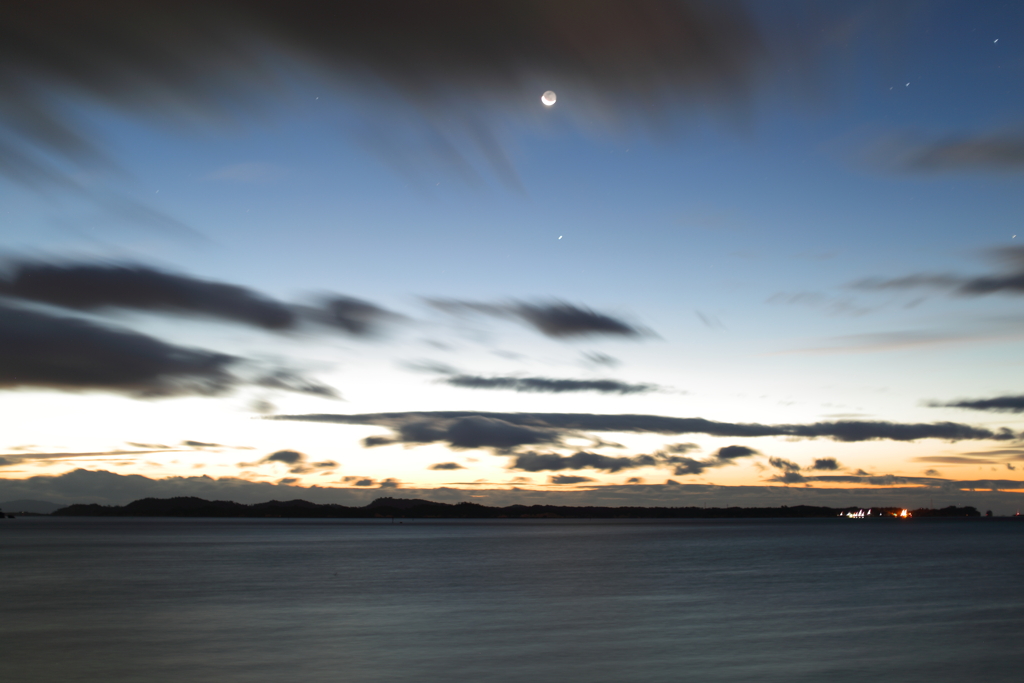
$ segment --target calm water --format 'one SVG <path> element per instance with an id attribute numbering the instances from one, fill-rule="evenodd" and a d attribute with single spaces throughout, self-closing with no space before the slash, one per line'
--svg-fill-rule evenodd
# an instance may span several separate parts
<path id="1" fill-rule="evenodd" d="M 643 683 L 650 681 L 907 682 L 1020 681 L 1024 652 L 1024 524 L 1006 521 L 924 521 L 784 520 L 628 522 L 570 521 L 422 521 L 391 525 L 389 521 L 195 520 L 21 518 L 0 523 L 0 679 L 5 683 L 62 681 L 228 682 L 410 681 Z"/>

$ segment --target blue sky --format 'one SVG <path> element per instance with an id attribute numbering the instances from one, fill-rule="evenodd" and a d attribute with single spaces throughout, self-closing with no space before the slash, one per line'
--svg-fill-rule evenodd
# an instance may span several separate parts
<path id="1" fill-rule="evenodd" d="M 12 155 L 0 175 L 7 357 L 0 401 L 13 420 L 5 432 L 0 496 L 117 501 L 135 491 L 119 477 L 176 492 L 224 490 L 357 502 L 388 491 L 451 500 L 474 496 L 489 502 L 598 500 L 610 504 L 779 501 L 976 504 L 1007 512 L 1018 505 L 1024 450 L 1013 433 L 1020 430 L 1021 267 L 1022 75 L 1024 11 L 1012 3 L 874 3 L 705 6 L 675 3 L 605 4 L 589 18 L 575 5 L 543 9 L 493 55 L 473 38 L 513 21 L 513 4 L 498 2 L 479 14 L 459 14 L 454 38 L 431 37 L 456 5 L 431 2 L 410 44 L 454 51 L 455 63 L 422 55 L 403 63 L 397 38 L 380 54 L 325 46 L 311 27 L 340 20 L 332 11 L 284 39 L 226 1 L 237 21 L 255 77 L 211 48 L 190 53 L 182 33 L 156 34 L 157 55 L 185 76 L 167 80 L 128 45 L 111 63 L 138 67 L 126 81 L 102 59 L 94 81 L 74 82 L 78 70 L 13 69 L 30 93 L 4 82 L 15 105 L 0 113 L 0 142 L 50 174 L 32 179 Z M 62 355 L 22 341 L 44 317 L 141 335 L 175 347 L 226 355 L 227 386 L 187 391 L 171 370 L 145 380 L 177 388 L 162 398 L 110 379 L 69 380 L 69 365 L 98 363 L 80 343 Z M 769 436 L 587 430 L 543 420 L 550 413 L 680 417 L 750 425 L 833 425 L 814 438 L 792 430 Z M 224 283 L 298 321 L 270 329 L 239 313 L 240 298 L 212 310 L 210 283 Z M 38 54 L 92 56 L 92 19 L 102 25 L 103 3 L 79 29 L 55 29 Z M 189 305 L 123 304 L 144 281 L 197 296 Z M 336 297 L 358 299 L 365 329 L 321 322 Z M 474 447 L 453 436 L 464 422 L 435 411 L 469 411 L 492 431 Z M 547 436 L 509 445 L 496 436 L 524 415 Z M 48 116 L 95 150 L 93 155 L 29 124 Z M 17 279 L 40 271 L 61 275 L 45 297 Z M 77 489 L 83 470 L 109 473 L 108 489 Z M 401 21 L 369 17 L 366 30 L 402 36 Z M 937 423 L 988 431 L 944 439 Z M 534 455 L 557 456 L 555 469 L 525 469 Z M 101 274 L 121 283 L 112 294 L 90 290 Z M 631 463 L 567 458 L 581 452 L 608 458 L 652 457 Z M 38 24 L 29 11 L 12 29 L 30 37 Z M 993 405 L 938 406 L 963 399 L 1006 399 Z M 909 437 L 890 438 L 890 424 L 921 427 Z M 162 4 L 168 23 L 195 16 Z M 329 425 L 308 422 L 310 413 L 342 416 Z M 843 440 L 835 424 L 848 422 L 859 436 Z M 539 102 L 548 87 L 559 93 L 554 107 Z M 412 423 L 434 435 L 409 440 Z M 536 49 L 533 30 L 555 43 Z M 89 290 L 92 305 L 72 304 Z"/>

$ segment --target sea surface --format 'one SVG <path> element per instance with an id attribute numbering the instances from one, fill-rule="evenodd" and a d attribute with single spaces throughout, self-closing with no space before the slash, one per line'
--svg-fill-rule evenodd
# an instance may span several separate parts
<path id="1" fill-rule="evenodd" d="M 1024 668 L 1024 523 L 1007 520 L 439 520 L 339 520 L 107 519 L 39 517 L 0 521 L 0 680 L 4 683 L 93 682 L 264 683 L 346 682 L 681 682 L 1021 682 Z"/>

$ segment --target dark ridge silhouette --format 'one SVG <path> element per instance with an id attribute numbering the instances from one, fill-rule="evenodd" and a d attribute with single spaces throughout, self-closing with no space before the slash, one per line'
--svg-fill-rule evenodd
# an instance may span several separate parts
<path id="1" fill-rule="evenodd" d="M 855 507 L 841 509 L 806 505 L 754 508 L 730 507 L 607 507 L 591 506 L 515 505 L 504 507 L 491 507 L 469 502 L 450 504 L 417 499 L 378 498 L 364 507 L 350 507 L 334 504 L 317 504 L 302 500 L 274 501 L 249 505 L 226 501 L 210 501 L 193 497 L 178 497 L 167 499 L 149 498 L 138 500 L 124 506 L 105 506 L 94 504 L 76 504 L 52 512 L 57 516 L 131 517 L 344 518 L 431 518 L 520 519 L 543 518 L 578 519 L 583 518 L 606 519 L 654 518 L 659 519 L 768 518 L 834 518 L 859 509 Z M 937 510 L 921 509 L 912 511 L 913 517 L 980 517 L 979 511 L 972 507 L 949 507 Z M 899 508 L 872 508 L 879 512 L 889 510 L 898 512 Z"/>

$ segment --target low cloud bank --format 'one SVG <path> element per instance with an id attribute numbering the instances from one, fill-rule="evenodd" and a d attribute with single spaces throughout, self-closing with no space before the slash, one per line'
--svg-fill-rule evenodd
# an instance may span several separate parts
<path id="1" fill-rule="evenodd" d="M 228 369 L 242 360 L 230 355 L 173 345 L 140 333 L 96 324 L 80 319 L 0 305 L 0 388 L 35 387 L 53 388 L 67 391 L 106 390 L 142 397 L 154 397 L 180 395 L 214 395 L 224 393 L 239 381 Z"/>
<path id="2" fill-rule="evenodd" d="M 0 390 L 28 387 L 71 391 L 104 391 L 124 394 L 137 398 L 156 398 L 190 395 L 210 396 L 221 395 L 241 386 L 258 386 L 311 394 L 326 398 L 338 398 L 337 392 L 331 387 L 284 368 L 264 368 L 261 364 L 241 357 L 168 343 L 141 333 L 74 317 L 0 304 Z"/>

